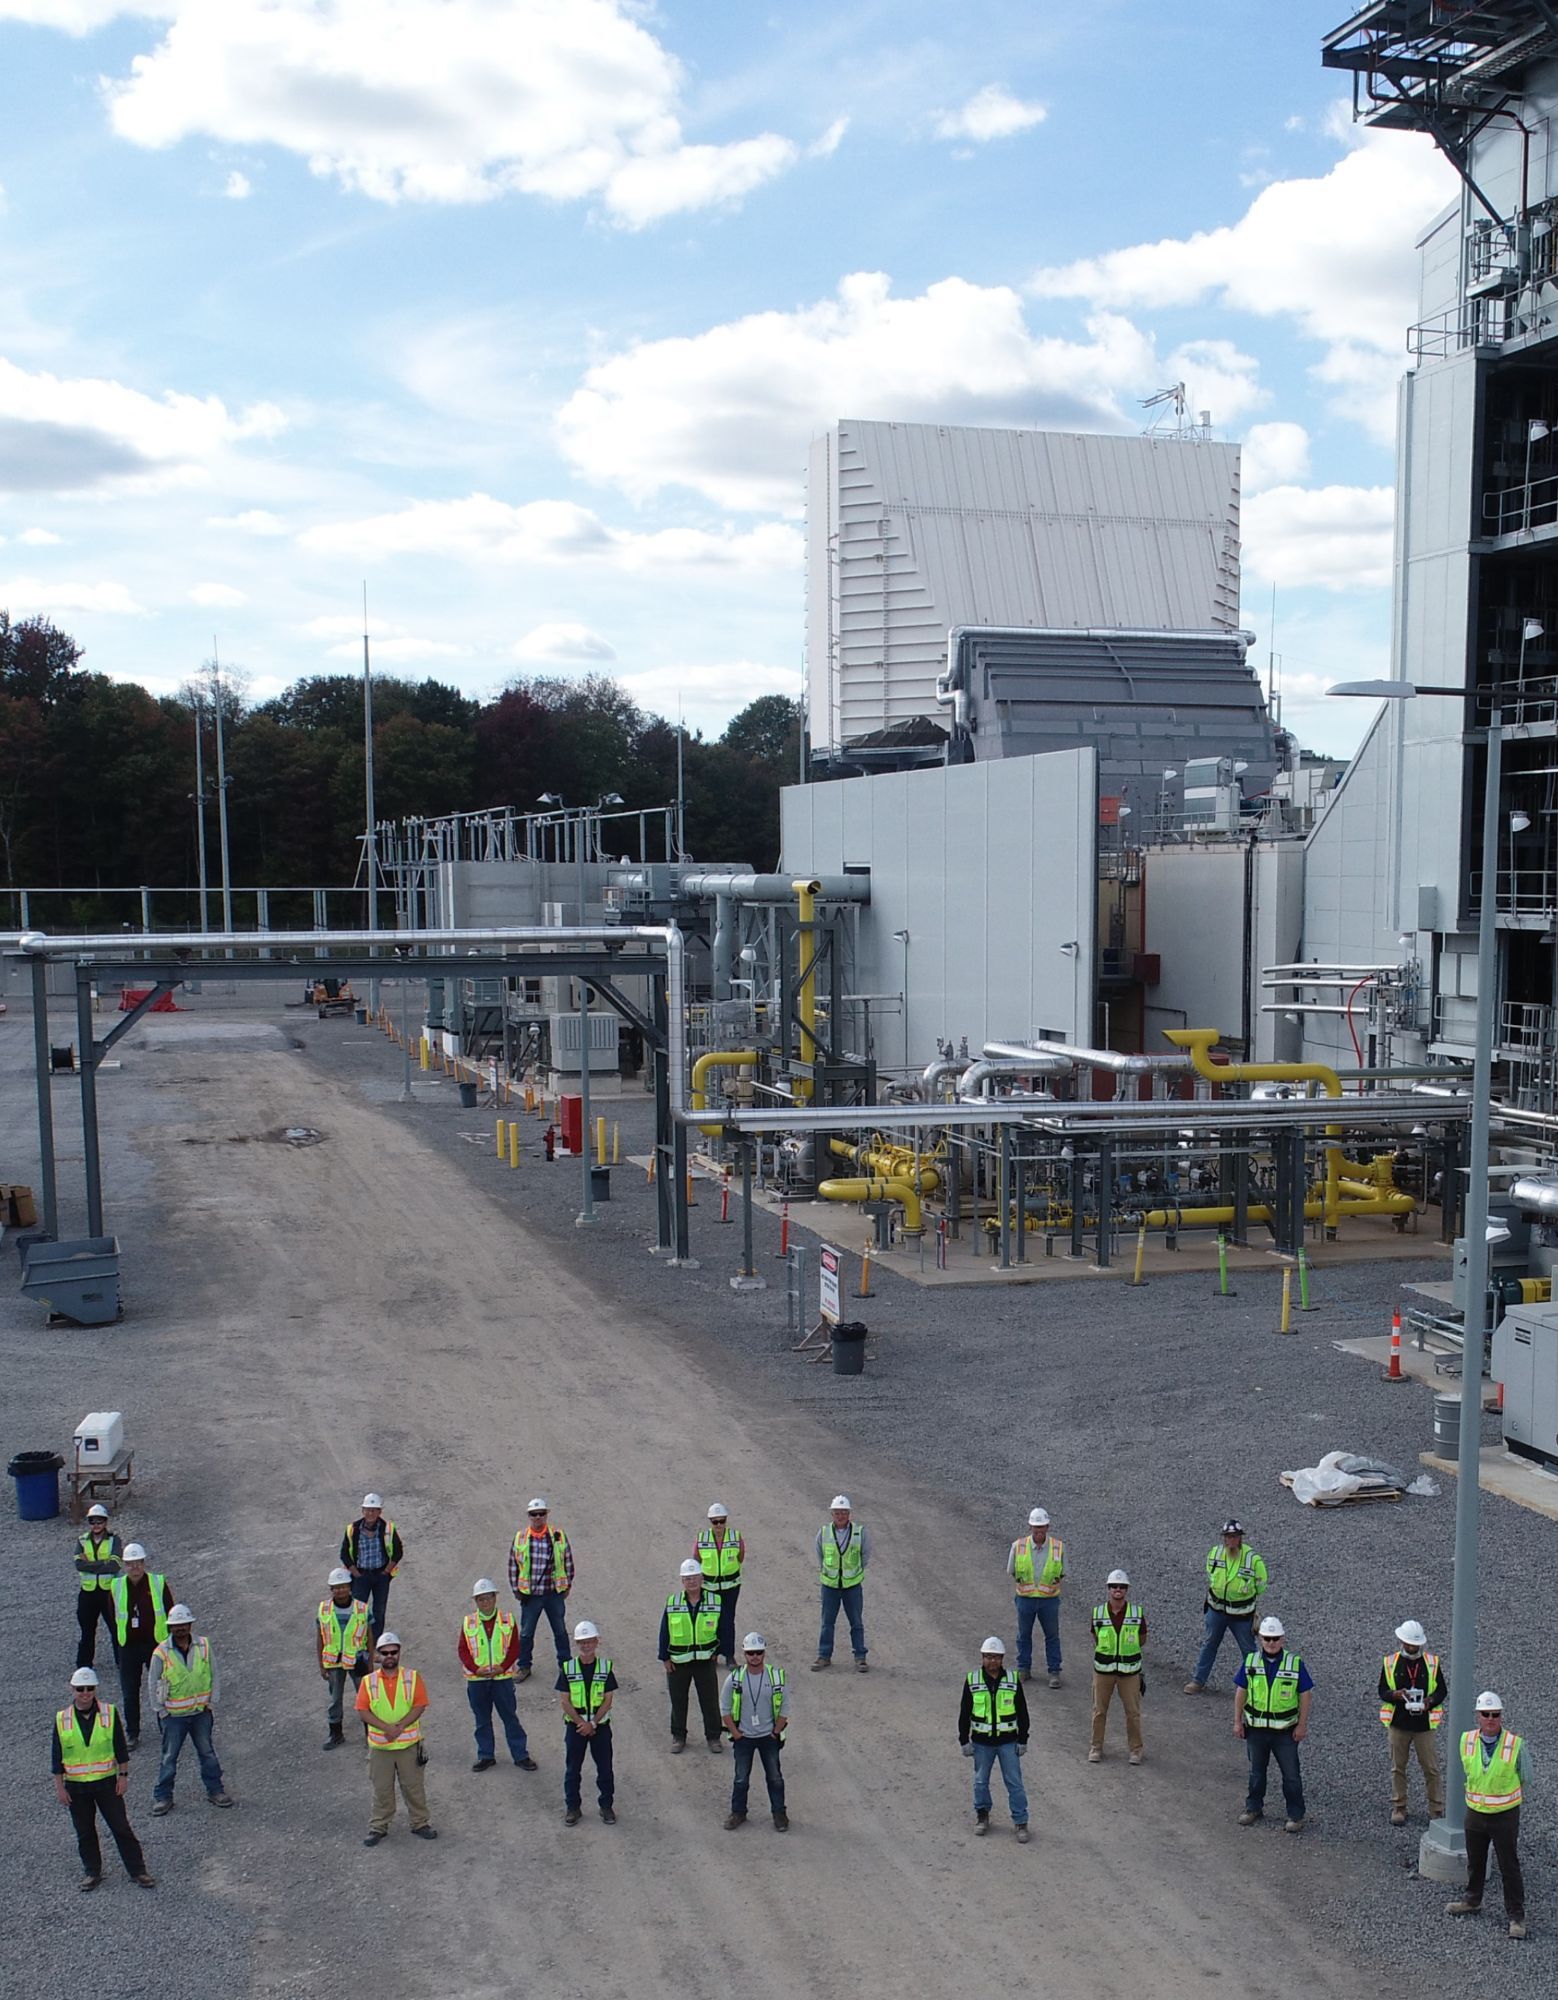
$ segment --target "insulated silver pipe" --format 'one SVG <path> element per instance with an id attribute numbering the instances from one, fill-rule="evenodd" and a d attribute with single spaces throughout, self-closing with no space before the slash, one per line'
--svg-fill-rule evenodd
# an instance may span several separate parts
<path id="1" fill-rule="evenodd" d="M 481 948 L 510 944 L 566 946 L 573 943 L 597 943 L 629 940 L 663 943 L 669 934 L 665 926 L 602 925 L 598 926 L 518 926 L 506 928 L 424 928 L 393 931 L 325 928 L 289 931 L 241 931 L 177 933 L 125 933 L 52 935 L 37 931 L 16 934 L 16 950 L 58 958 L 101 955 L 121 959 L 129 949 L 155 950 L 158 954 L 232 949 L 301 950 L 342 947 L 379 950 L 392 965 L 394 947 L 417 945 Z"/>
<path id="2" fill-rule="evenodd" d="M 968 1058 L 938 1058 L 927 1065 L 922 1073 L 921 1084 L 926 1101 L 935 1102 L 941 1079 L 955 1072 L 960 1072 L 968 1067 Z"/>
<path id="3" fill-rule="evenodd" d="M 1521 1212 L 1548 1220 L 1558 1219 L 1558 1184 L 1522 1177 L 1515 1180 L 1509 1189 L 1509 1197 Z"/>
<path id="4" fill-rule="evenodd" d="M 958 1096 L 961 1103 L 979 1099 L 984 1085 L 996 1077 L 1019 1075 L 1064 1075 L 1070 1072 L 1071 1064 L 1063 1058 L 1044 1055 L 1035 1051 L 1021 1051 L 1017 1057 L 986 1057 L 970 1066 L 959 1080 Z"/>
<path id="5" fill-rule="evenodd" d="M 1031 1043 L 984 1043 L 983 1054 L 987 1057 L 1053 1056 L 1063 1058 L 1068 1066 L 1093 1068 L 1119 1075 L 1139 1076 L 1162 1072 L 1186 1073 L 1194 1067 L 1189 1054 L 1133 1054 L 1083 1047 L 1045 1038 Z"/>
<path id="6" fill-rule="evenodd" d="M 787 873 L 762 873 L 725 870 L 684 870 L 679 879 L 679 895 L 689 898 L 729 896 L 746 903 L 792 903 L 797 879 L 810 883 L 821 900 L 870 902 L 869 876 L 849 874 L 815 876 L 802 869 Z M 652 876 L 644 870 L 612 871 L 609 880 L 615 886 L 647 892 L 652 888 Z"/>

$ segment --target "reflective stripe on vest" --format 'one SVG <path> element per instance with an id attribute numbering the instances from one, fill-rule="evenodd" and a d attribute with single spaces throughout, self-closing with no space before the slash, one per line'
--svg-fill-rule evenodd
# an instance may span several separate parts
<path id="1" fill-rule="evenodd" d="M 359 1656 L 369 1651 L 371 1630 L 368 1604 L 353 1599 L 350 1614 L 343 1631 L 336 1614 L 339 1608 L 330 1598 L 319 1604 L 317 1616 L 321 1640 L 321 1663 L 327 1669 L 350 1667 Z"/>
<path id="2" fill-rule="evenodd" d="M 971 1697 L 972 1722 L 974 1727 L 996 1738 L 1017 1733 L 1016 1705 L 1018 1682 L 1016 1672 L 1009 1669 L 1003 1673 L 994 1693 L 993 1724 L 991 1690 L 982 1669 L 968 1672 L 967 1683 Z"/>
<path id="3" fill-rule="evenodd" d="M 526 1527 L 516 1534 L 513 1545 L 513 1552 L 516 1559 L 521 1594 L 529 1594 L 532 1588 L 531 1561 L 535 1539 Z M 551 1576 L 554 1590 L 565 1591 L 568 1583 L 564 1552 L 567 1547 L 567 1536 L 559 1529 L 548 1529 L 548 1538 L 551 1549 Z"/>
<path id="4" fill-rule="evenodd" d="M 1473 1730 L 1465 1733 L 1460 1743 L 1465 1783 L 1465 1800 L 1468 1807 L 1481 1812 L 1494 1813 L 1513 1809 L 1521 1804 L 1522 1790 L 1518 1759 L 1523 1739 L 1507 1729 L 1502 1733 L 1497 1747 L 1485 1766 L 1480 1746 L 1481 1731 Z"/>
<path id="5" fill-rule="evenodd" d="M 593 1674 L 587 1679 L 578 1658 L 569 1658 L 563 1670 L 567 1678 L 567 1698 L 576 1713 L 585 1720 L 594 1720 L 607 1695 L 606 1681 L 613 1671 L 613 1662 L 608 1658 L 596 1658 Z"/>
<path id="6" fill-rule="evenodd" d="M 681 1664 L 712 1659 L 716 1653 L 720 1614 L 720 1603 L 717 1593 L 702 1592 L 696 1608 L 680 1593 L 669 1597 L 666 1604 L 668 1648 L 673 1664 Z"/>
<path id="7" fill-rule="evenodd" d="M 168 1715 L 190 1714 L 209 1708 L 212 1684 L 209 1639 L 199 1638 L 192 1641 L 187 1661 L 170 1639 L 156 1648 L 153 1657 L 162 1662 L 164 1679 L 164 1708 Z"/>
<path id="8" fill-rule="evenodd" d="M 1275 1731 L 1291 1731 L 1298 1719 L 1300 1702 L 1299 1681 L 1301 1658 L 1297 1653 L 1283 1651 L 1275 1674 L 1268 1676 L 1265 1670 L 1265 1656 L 1254 1652 L 1245 1659 L 1246 1687 L 1245 1721 L 1247 1725 Z"/>
<path id="9" fill-rule="evenodd" d="M 420 1679 L 416 1670 L 400 1669 L 392 1698 L 385 1686 L 385 1676 L 377 1670 L 368 1675 L 363 1684 L 367 1688 L 369 1720 L 367 1734 L 370 1747 L 394 1750 L 410 1747 L 421 1740 L 420 1721 L 408 1727 L 392 1740 L 383 1735 L 383 1725 L 401 1722 L 409 1715 L 420 1692 Z"/>
<path id="10" fill-rule="evenodd" d="M 94 1562 L 117 1560 L 113 1545 L 114 1538 L 111 1534 L 100 1542 L 95 1542 L 89 1534 L 82 1534 L 78 1544 L 78 1554 Z M 81 1590 L 109 1589 L 114 1578 L 78 1573 L 78 1582 Z"/>
<path id="11" fill-rule="evenodd" d="M 786 1683 L 785 1670 L 765 1665 L 764 1674 L 769 1679 L 773 1723 L 776 1729 L 780 1721 L 783 1692 Z M 740 1727 L 744 1683 L 747 1675 L 744 1668 L 736 1672 L 733 1678 L 731 1715 L 734 1726 Z"/>
<path id="12" fill-rule="evenodd" d="M 1237 1559 L 1231 1558 L 1220 1542 L 1208 1552 L 1206 1564 L 1209 1597 L 1213 1609 L 1233 1617 L 1248 1616 L 1258 1596 L 1263 1578 L 1261 1560 L 1247 1544 L 1242 1544 Z"/>
<path id="13" fill-rule="evenodd" d="M 56 1725 L 66 1782 L 90 1782 L 115 1775 L 117 1768 L 113 1744 L 116 1711 L 114 1705 L 98 1703 L 93 1712 L 93 1721 L 89 1732 L 83 1733 L 79 1712 L 73 1704 L 57 1713 Z"/>
<path id="14" fill-rule="evenodd" d="M 479 1613 L 468 1614 L 462 1624 L 462 1629 L 477 1669 L 501 1666 L 515 1628 L 515 1619 L 499 1610 L 495 1614 L 490 1637 Z M 483 1678 L 513 1679 L 516 1669 L 511 1667 L 505 1672 Z M 470 1681 L 478 1676 L 466 1670 L 465 1678 Z"/>
<path id="15" fill-rule="evenodd" d="M 1141 1628 L 1144 1616 L 1141 1604 L 1131 1603 L 1126 1605 L 1120 1629 L 1116 1630 L 1106 1604 L 1094 1607 L 1092 1622 L 1095 1641 L 1094 1670 L 1101 1673 L 1134 1674 L 1141 1672 L 1142 1662 Z"/>
<path id="16" fill-rule="evenodd" d="M 821 1583 L 834 1588 L 847 1588 L 862 1583 L 864 1566 L 861 1554 L 862 1532 L 858 1525 L 851 1521 L 846 1542 L 841 1552 L 834 1525 L 830 1521 L 823 1529 Z"/>
<path id="17" fill-rule="evenodd" d="M 717 1544 L 711 1529 L 705 1528 L 698 1536 L 697 1553 L 706 1580 L 712 1584 L 737 1583 L 741 1576 L 740 1540 L 727 1528 L 723 1544 Z"/>
<path id="18" fill-rule="evenodd" d="M 1426 1667 L 1426 1680 L 1422 1692 L 1424 1701 L 1439 1676 L 1439 1656 L 1424 1652 L 1420 1657 Z M 1395 1669 L 1403 1656 L 1399 1651 L 1384 1657 L 1383 1663 L 1384 1675 L 1388 1689 L 1396 1691 Z M 1381 1723 L 1389 1729 L 1394 1718 L 1400 1711 L 1396 1704 L 1382 1703 L 1379 1711 Z M 1442 1726 L 1444 1719 L 1444 1709 L 1442 1704 L 1427 1711 L 1430 1730 L 1436 1730 Z"/>
<path id="19" fill-rule="evenodd" d="M 109 1579 L 113 1604 L 118 1645 L 123 1648 L 127 1642 L 129 1626 L 129 1594 L 131 1580 L 126 1576 Z M 168 1638 L 168 1628 L 166 1614 L 166 1578 L 161 1574 L 149 1572 L 146 1579 L 150 1589 L 154 1620 L 153 1635 L 154 1644 L 160 1644 Z"/>
<path id="20" fill-rule="evenodd" d="M 1050 1534 L 1043 1544 L 1036 1544 L 1031 1534 L 1017 1543 L 1014 1564 L 1014 1577 L 1018 1594 L 1024 1596 L 1049 1597 L 1058 1595 L 1064 1567 L 1064 1546 L 1060 1538 Z M 1036 1576 L 1034 1559 L 1036 1546 L 1044 1551 L 1044 1560 Z"/>

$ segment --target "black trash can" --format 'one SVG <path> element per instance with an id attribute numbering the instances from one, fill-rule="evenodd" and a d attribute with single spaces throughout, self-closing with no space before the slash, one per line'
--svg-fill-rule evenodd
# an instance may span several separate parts
<path id="1" fill-rule="evenodd" d="M 7 1466 L 7 1472 L 15 1482 L 18 1515 L 21 1520 L 42 1520 L 57 1517 L 60 1511 L 58 1476 L 65 1462 L 59 1454 L 51 1451 L 28 1451 L 15 1454 Z"/>
<path id="2" fill-rule="evenodd" d="M 469 1109 L 476 1108 L 478 1101 L 478 1086 L 474 1083 L 461 1080 L 458 1085 L 460 1107 Z"/>
<path id="3" fill-rule="evenodd" d="M 863 1322 L 840 1322 L 834 1328 L 832 1334 L 832 1364 L 834 1373 L 841 1375 L 858 1375 L 863 1372 L 865 1359 L 865 1346 L 868 1330 Z"/>
<path id="4" fill-rule="evenodd" d="M 609 1167 L 592 1164 L 590 1174 L 592 1199 L 596 1202 L 608 1202 L 611 1198 L 611 1171 Z"/>

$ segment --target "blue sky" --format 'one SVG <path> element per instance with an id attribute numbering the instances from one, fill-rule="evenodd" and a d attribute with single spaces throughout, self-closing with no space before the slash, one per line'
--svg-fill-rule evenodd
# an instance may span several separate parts
<path id="1" fill-rule="evenodd" d="M 365 578 L 379 663 L 490 693 L 518 672 L 612 671 L 650 708 L 713 729 L 754 694 L 800 687 L 804 590 L 799 529 L 807 439 L 839 416 L 1140 429 L 1140 399 L 1181 376 L 1220 434 L 1246 440 L 1244 616 L 1266 654 L 1273 583 L 1289 723 L 1322 748 L 1348 749 L 1368 716 L 1321 698 L 1326 682 L 1385 670 L 1394 383 L 1414 305 L 1412 239 L 1454 192 L 1448 170 L 1415 138 L 1355 132 L 1317 49 L 1345 7 L 1246 0 L 1039 0 L 655 7 L 590 0 L 0 0 L 0 65 L 8 100 L 0 180 L 0 607 L 56 616 L 99 669 L 171 690 L 219 643 L 257 695 L 356 659 Z"/>

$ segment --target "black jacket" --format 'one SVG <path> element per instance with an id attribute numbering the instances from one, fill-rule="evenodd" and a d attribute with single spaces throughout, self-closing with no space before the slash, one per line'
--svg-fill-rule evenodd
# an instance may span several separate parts
<path id="1" fill-rule="evenodd" d="M 973 1722 L 972 1691 L 965 1676 L 963 1684 L 959 1718 L 959 1743 L 964 1746 L 971 1741 L 985 1743 L 1014 1740 L 1020 1744 L 1026 1744 L 1029 1736 L 1029 1715 L 1023 1687 L 1019 1680 L 1016 1690 L 1016 1716 L 1017 1730 L 1015 1739 L 1009 1736 L 997 1738 L 993 1729 L 976 1727 Z M 985 1678 L 992 1691 L 992 1708 L 995 1689 L 1003 1676 L 999 1673 L 993 1676 L 985 1669 Z"/>

